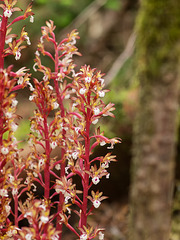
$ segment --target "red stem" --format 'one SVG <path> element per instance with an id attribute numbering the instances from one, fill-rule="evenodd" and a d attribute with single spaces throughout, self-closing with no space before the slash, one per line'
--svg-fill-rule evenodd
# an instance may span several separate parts
<path id="1" fill-rule="evenodd" d="M 59 85 L 57 80 L 55 78 L 54 83 L 55 89 L 58 103 L 61 110 L 61 116 L 63 119 L 65 115 L 65 111 L 64 107 L 63 102 L 59 88 Z M 63 177 L 65 176 L 65 162 L 63 161 L 65 152 L 65 151 L 62 147 L 61 152 L 61 161 L 62 159 L 61 165 L 60 176 Z M 56 42 L 54 45 L 55 49 L 55 73 L 58 73 L 58 65 L 59 63 L 58 50 Z M 62 235 L 62 224 L 59 224 L 61 218 L 58 214 L 57 219 L 56 226 L 56 230 L 60 232 L 59 235 L 59 240 L 61 239 Z M 58 213 L 59 211 L 59 214 L 62 210 L 62 207 L 64 203 L 64 196 L 61 192 L 59 195 Z M 65 130 L 63 128 L 62 137 L 64 141 L 65 139 Z M 63 122 L 64 124 L 64 121 Z"/>
<path id="2" fill-rule="evenodd" d="M 0 69 L 4 69 L 4 58 L 3 51 L 4 53 L 5 40 L 7 28 L 7 24 L 8 18 L 3 15 L 0 29 Z M 0 137 L 0 145 L 2 145 L 2 138 L 3 132 L 2 134 L 3 126 L 3 112 L 1 108 L 0 110 L 0 132 L 1 130 Z M 4 86 L 3 79 L 0 79 L 1 83 L 0 82 L 1 86 L 0 101 L 1 102 L 2 102 L 3 92 L 4 90 Z"/>
<path id="3" fill-rule="evenodd" d="M 44 114 L 43 115 L 44 123 L 44 127 L 45 143 L 45 147 L 46 159 L 44 171 L 44 196 L 47 201 L 49 201 L 50 197 L 50 157 L 51 149 L 49 139 L 49 130 L 47 120 L 46 110 L 46 106 L 43 106 L 43 110 Z M 44 232 L 45 236 L 47 234 L 47 230 L 48 224 L 45 224 L 44 228 Z"/>
<path id="4" fill-rule="evenodd" d="M 39 228 L 37 220 L 33 225 L 34 228 L 36 233 L 36 240 L 40 240 L 41 238 L 40 239 Z"/>
<path id="5" fill-rule="evenodd" d="M 3 53 L 5 44 L 5 40 L 7 28 L 7 24 L 8 18 L 4 16 L 4 13 L 3 15 L 1 24 L 0 33 L 0 69 L 3 69 L 4 67 L 4 57 Z"/>
<path id="6" fill-rule="evenodd" d="M 17 194 L 15 194 L 14 199 L 14 208 L 15 206 L 14 214 L 15 220 L 14 218 L 15 226 L 18 227 L 18 198 Z"/>
<path id="7" fill-rule="evenodd" d="M 79 237 L 79 235 L 73 227 L 72 227 L 68 222 L 66 226 Z"/>
<path id="8" fill-rule="evenodd" d="M 45 182 L 44 196 L 47 200 L 49 199 L 50 189 L 50 153 L 51 151 L 49 139 L 49 131 L 47 121 L 47 117 L 44 113 L 44 128 L 45 140 L 45 144 L 46 154 L 47 158 L 44 171 L 44 184 Z"/>
<path id="9" fill-rule="evenodd" d="M 17 228 L 18 226 L 18 220 L 19 222 L 18 217 L 18 194 L 17 192 L 14 196 L 14 224 Z M 14 171 L 14 179 L 16 182 L 18 177 L 17 176 L 18 169 L 16 169 L 16 166 L 14 160 L 12 160 L 13 167 Z"/>
<path id="10" fill-rule="evenodd" d="M 87 171 L 84 174 L 84 181 L 82 181 L 83 189 L 83 196 L 82 211 L 80 216 L 79 227 L 82 228 L 87 225 L 87 208 L 88 198 L 89 182 L 89 175 L 87 172 L 89 172 L 90 168 L 89 156 L 90 154 L 90 135 L 89 137 L 90 131 L 90 123 L 91 125 L 90 117 L 90 113 L 91 113 L 89 108 L 87 109 L 86 122 L 85 143 L 85 171 Z M 88 96 L 88 102 L 90 105 L 90 96 Z"/>

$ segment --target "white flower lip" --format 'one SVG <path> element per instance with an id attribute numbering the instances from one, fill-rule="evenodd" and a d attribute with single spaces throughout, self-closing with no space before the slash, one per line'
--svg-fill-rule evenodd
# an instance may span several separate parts
<path id="1" fill-rule="evenodd" d="M 17 129 L 18 127 L 18 125 L 16 123 L 12 122 L 11 124 L 11 128 L 14 133 Z"/>
<path id="2" fill-rule="evenodd" d="M 105 143 L 107 142 L 103 141 L 101 143 L 100 141 L 100 146 L 103 146 L 107 144 Z"/>
<path id="3" fill-rule="evenodd" d="M 32 101 L 34 99 L 35 95 L 31 95 L 29 98 L 29 101 Z"/>
<path id="4" fill-rule="evenodd" d="M 56 170 L 60 170 L 61 169 L 61 165 L 60 164 L 56 164 L 55 168 Z"/>
<path id="5" fill-rule="evenodd" d="M 35 55 L 40 56 L 40 54 L 38 50 L 36 50 Z"/>
<path id="6" fill-rule="evenodd" d="M 98 200 L 94 200 L 93 202 L 93 206 L 96 208 L 98 208 L 101 204 L 102 203 Z"/>
<path id="7" fill-rule="evenodd" d="M 77 134 L 78 134 L 81 129 L 80 127 L 75 127 L 75 129 L 74 129 Z"/>
<path id="8" fill-rule="evenodd" d="M 57 146 L 57 142 L 53 141 L 50 145 L 52 149 L 55 149 Z"/>
<path id="9" fill-rule="evenodd" d="M 104 240 L 104 235 L 100 230 L 99 235 L 99 240 Z"/>
<path id="10" fill-rule="evenodd" d="M 21 57 L 21 53 L 18 49 L 18 51 L 16 51 L 15 58 L 17 60 L 19 60 Z"/>
<path id="11" fill-rule="evenodd" d="M 25 236 L 25 239 L 27 240 L 31 240 L 33 235 L 29 233 Z"/>
<path id="12" fill-rule="evenodd" d="M 12 14 L 12 11 L 10 9 L 6 9 L 4 12 L 4 16 L 10 18 Z"/>
<path id="13" fill-rule="evenodd" d="M 86 89 L 85 88 L 81 88 L 79 91 L 80 94 L 82 95 L 86 93 Z"/>
<path id="14" fill-rule="evenodd" d="M 10 38 L 6 40 L 5 43 L 7 44 L 12 42 L 12 38 Z"/>
<path id="15" fill-rule="evenodd" d="M 34 16 L 31 15 L 30 20 L 31 23 L 35 22 L 34 21 Z"/>
<path id="16" fill-rule="evenodd" d="M 95 119 L 95 120 L 91 122 L 95 125 L 98 121 L 98 119 Z"/>
<path id="17" fill-rule="evenodd" d="M 49 220 L 49 218 L 45 216 L 41 216 L 40 218 L 42 223 L 47 223 Z"/>
<path id="18" fill-rule="evenodd" d="M 1 152 L 3 155 L 7 155 L 9 153 L 9 149 L 7 147 L 3 147 L 1 148 Z"/>
<path id="19" fill-rule="evenodd" d="M 24 80 L 22 76 L 20 78 L 19 76 L 18 82 L 17 80 L 18 85 L 23 84 L 23 80 Z"/>
<path id="20" fill-rule="evenodd" d="M 105 96 L 105 92 L 104 91 L 100 91 L 98 92 L 99 96 L 99 97 L 103 98 Z"/>
<path id="21" fill-rule="evenodd" d="M 92 180 L 93 184 L 97 185 L 100 181 L 99 177 L 96 176 L 92 178 Z"/>
<path id="22" fill-rule="evenodd" d="M 58 109 L 59 105 L 57 102 L 54 102 L 53 105 L 53 109 Z"/>
<path id="23" fill-rule="evenodd" d="M 72 153 L 72 157 L 75 161 L 78 157 L 79 153 L 76 151 Z"/>
<path id="24" fill-rule="evenodd" d="M 98 115 L 100 112 L 99 108 L 96 107 L 96 109 L 95 107 L 93 111 L 95 115 Z"/>
<path id="25" fill-rule="evenodd" d="M 12 107 L 16 107 L 18 103 L 19 102 L 15 99 L 13 99 L 12 102 Z"/>
<path id="26" fill-rule="evenodd" d="M 3 197 L 8 197 L 8 191 L 5 189 L 0 189 L 0 195 Z"/>
<path id="27" fill-rule="evenodd" d="M 83 234 L 80 236 L 80 240 L 87 240 L 88 237 L 87 234 L 83 233 L 85 234 Z"/>
<path id="28" fill-rule="evenodd" d="M 86 77 L 85 80 L 86 82 L 90 83 L 91 81 L 91 77 Z"/>

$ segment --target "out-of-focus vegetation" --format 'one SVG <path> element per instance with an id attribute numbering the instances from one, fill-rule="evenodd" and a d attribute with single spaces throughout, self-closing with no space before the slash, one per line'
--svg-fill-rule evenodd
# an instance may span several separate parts
<path id="1" fill-rule="evenodd" d="M 134 75 L 134 59 L 132 56 L 124 65 L 115 78 L 111 83 L 110 92 L 107 93 L 105 97 L 105 102 L 108 102 L 109 100 L 114 103 L 116 108 L 114 112 L 115 118 L 108 121 L 108 118 L 101 129 L 110 137 L 111 137 L 115 136 L 118 132 L 124 135 L 123 137 L 127 138 L 130 137 L 132 128 L 132 123 L 135 118 L 136 111 L 138 103 L 137 104 L 138 85 L 137 80 Z"/>
<path id="2" fill-rule="evenodd" d="M 21 148 L 25 146 L 28 139 L 28 135 L 30 131 L 30 124 L 28 120 L 27 119 L 23 119 L 25 120 L 20 121 L 20 125 L 17 129 L 17 131 L 16 131 L 14 136 L 15 136 L 18 142 L 18 148 Z M 4 136 L 4 139 L 7 139 L 8 137 L 7 131 L 3 136 Z"/>
<path id="3" fill-rule="evenodd" d="M 89 0 L 62 0 L 64 1 L 58 0 L 37 0 L 33 2 L 33 11 L 35 14 L 35 23 L 31 29 L 30 28 L 30 33 L 32 33 L 34 37 L 40 35 L 40 29 L 42 25 L 44 25 L 46 20 L 52 19 L 54 22 L 56 26 L 56 31 L 58 32 L 69 25 L 69 24 L 73 22 L 76 17 L 89 6 L 93 3 L 97 2 L 97 6 L 98 4 L 99 3 L 104 2 L 104 4 L 101 10 L 104 11 L 108 9 L 113 11 L 117 11 L 120 8 L 121 4 L 121 0 L 98 0 L 100 1 L 94 0 L 95 1 Z M 22 10 L 25 6 L 25 2 L 22 0 L 18 2 Z"/>
<path id="4" fill-rule="evenodd" d="M 28 140 L 28 136 L 30 129 L 30 125 L 29 121 L 25 120 L 22 120 L 20 124 L 20 126 L 17 130 L 15 134 L 15 136 L 17 139 L 18 142 L 19 140 L 19 146 L 20 148 L 24 146 L 25 145 L 27 140 Z"/>

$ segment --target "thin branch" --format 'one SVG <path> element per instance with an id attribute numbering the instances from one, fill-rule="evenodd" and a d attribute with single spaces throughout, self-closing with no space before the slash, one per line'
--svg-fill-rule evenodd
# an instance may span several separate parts
<path id="1" fill-rule="evenodd" d="M 107 0 L 95 0 L 84 9 L 71 23 L 60 32 L 60 36 L 62 39 L 62 36 L 66 34 L 68 32 L 75 28 L 77 29 L 82 25 L 95 13 L 103 6 L 106 4 Z"/>
<path id="2" fill-rule="evenodd" d="M 111 68 L 108 72 L 105 78 L 105 86 L 106 86 L 116 77 L 118 73 L 124 65 L 127 60 L 131 57 L 134 51 L 135 47 L 136 34 L 133 31 L 129 38 L 126 46 L 124 50 L 118 57 L 113 64 Z"/>

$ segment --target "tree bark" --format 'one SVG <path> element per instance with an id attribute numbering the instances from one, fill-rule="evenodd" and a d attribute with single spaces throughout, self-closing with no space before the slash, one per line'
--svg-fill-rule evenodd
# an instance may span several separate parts
<path id="1" fill-rule="evenodd" d="M 137 77 L 140 83 L 139 108 L 136 121 L 134 125 L 134 135 L 132 169 L 132 181 L 130 194 L 129 240 L 169 240 L 171 212 L 171 205 L 174 175 L 174 163 L 176 142 L 178 101 L 179 81 L 178 73 L 180 50 L 179 46 L 180 40 L 180 0 L 142 0 L 140 10 L 137 18 L 136 27 L 137 36 L 136 45 L 136 53 Z"/>

